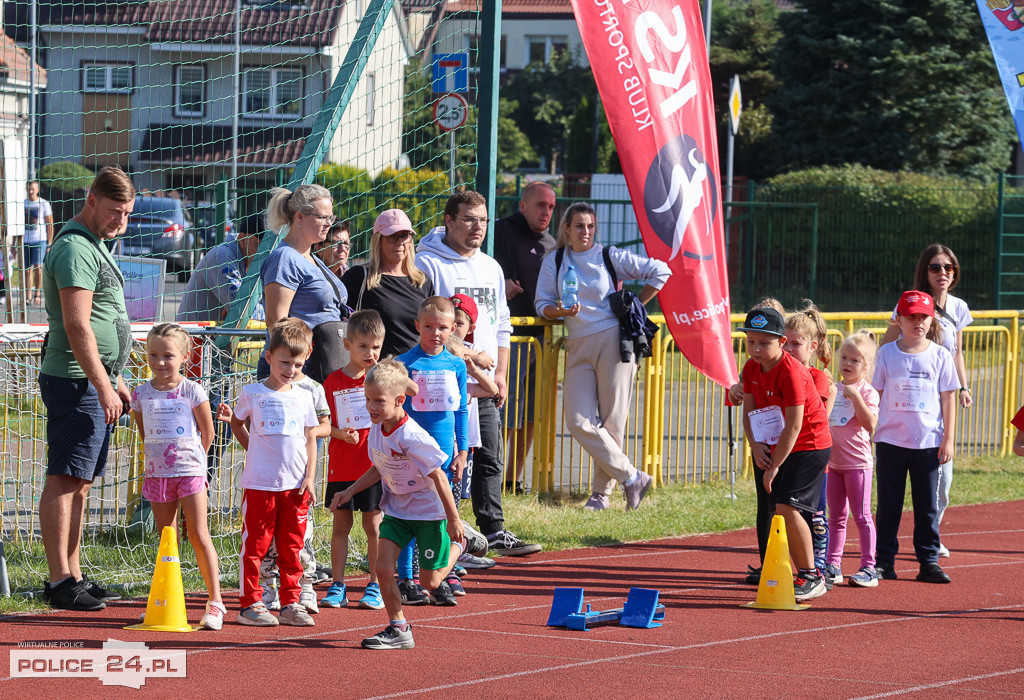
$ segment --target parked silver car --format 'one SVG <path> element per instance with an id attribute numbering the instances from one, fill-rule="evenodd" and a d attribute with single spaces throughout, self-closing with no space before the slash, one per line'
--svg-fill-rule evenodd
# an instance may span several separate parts
<path id="1" fill-rule="evenodd" d="M 137 256 L 163 258 L 168 261 L 168 271 L 177 271 L 185 276 L 193 268 L 196 251 L 196 245 L 193 222 L 187 210 L 180 199 L 140 195 L 135 198 L 134 210 L 129 217 L 126 233 L 119 237 L 118 254 L 128 256 Z"/>

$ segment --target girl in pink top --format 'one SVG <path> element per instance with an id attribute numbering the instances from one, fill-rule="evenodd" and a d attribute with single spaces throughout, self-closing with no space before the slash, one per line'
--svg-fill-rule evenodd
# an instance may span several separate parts
<path id="1" fill-rule="evenodd" d="M 871 436 L 878 418 L 879 394 L 870 384 L 876 350 L 874 335 L 867 331 L 861 331 L 845 339 L 839 350 L 839 368 L 842 376 L 841 391 L 830 414 L 833 448 L 829 463 L 830 472 L 827 487 L 830 539 L 828 550 L 826 575 L 832 577 L 834 583 L 842 583 L 841 562 L 846 536 L 846 522 L 851 510 L 858 529 L 861 554 L 859 571 L 850 577 L 850 585 L 857 587 L 877 587 L 878 579 L 874 568 L 876 535 L 871 513 L 872 470 L 873 466 Z"/>

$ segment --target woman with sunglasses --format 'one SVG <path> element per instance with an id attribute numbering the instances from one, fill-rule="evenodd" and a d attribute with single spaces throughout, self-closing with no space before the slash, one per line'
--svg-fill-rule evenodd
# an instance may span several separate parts
<path id="1" fill-rule="evenodd" d="M 398 209 L 389 209 L 380 214 L 375 221 L 371 239 L 368 264 L 349 269 L 342 278 L 353 307 L 357 310 L 371 309 L 379 312 L 384 322 L 385 336 L 380 356 L 399 355 L 412 349 L 419 341 L 415 324 L 420 305 L 425 299 L 434 295 L 434 284 L 415 264 L 415 247 L 413 226 L 405 212 Z"/>
<path id="2" fill-rule="evenodd" d="M 916 265 L 914 284 L 915 289 L 930 294 L 934 301 L 935 317 L 942 329 L 941 343 L 952 355 L 956 372 L 960 385 L 958 396 L 960 406 L 965 409 L 970 407 L 973 402 L 969 385 L 963 349 L 963 329 L 974 321 L 965 301 L 950 294 L 960 281 L 960 267 L 954 252 L 945 245 L 934 243 L 924 249 Z M 941 524 L 945 510 L 948 505 L 950 488 L 952 481 L 952 460 L 940 465 L 937 499 L 938 519 Z M 899 339 L 900 333 L 895 314 L 879 346 Z M 949 557 L 949 550 L 940 542 L 939 557 Z"/>
<path id="3" fill-rule="evenodd" d="M 323 244 L 318 247 L 317 254 L 327 267 L 340 279 L 350 269 L 347 264 L 351 250 L 351 242 L 348 221 L 338 221 L 333 224 L 327 237 Z"/>
<path id="4" fill-rule="evenodd" d="M 323 323 L 340 321 L 347 316 L 346 302 L 348 295 L 345 287 L 322 261 L 313 254 L 313 248 L 324 241 L 330 228 L 335 222 L 332 199 L 328 190 L 319 185 L 305 183 L 292 192 L 285 188 L 271 189 L 266 219 L 268 229 L 276 232 L 288 224 L 288 231 L 278 247 L 269 255 L 261 267 L 266 325 L 269 330 L 278 321 L 289 316 L 298 318 L 312 329 Z M 262 357 L 257 367 L 257 379 L 269 377 L 269 367 Z"/>

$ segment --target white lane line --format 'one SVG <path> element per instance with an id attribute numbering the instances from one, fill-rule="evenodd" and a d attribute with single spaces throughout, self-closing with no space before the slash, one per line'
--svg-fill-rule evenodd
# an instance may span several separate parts
<path id="1" fill-rule="evenodd" d="M 681 651 L 733 644 L 821 632 L 832 632 L 838 630 L 884 624 L 923 620 L 931 618 L 1010 609 L 1024 608 L 1024 604 L 1009 605 L 958 611 L 949 611 L 871 620 L 798 630 L 782 631 L 729 639 L 710 641 L 620 655 L 601 659 L 591 659 L 575 662 L 441 685 L 364 698 L 363 700 L 382 700 L 416 694 L 437 692 L 462 687 L 586 666 L 616 662 L 667 653 L 674 651 Z M 500 636 L 507 633 L 497 630 L 475 630 Z"/>
<path id="2" fill-rule="evenodd" d="M 929 684 L 899 689 L 884 693 L 866 696 L 862 696 L 853 700 L 873 700 L 879 698 L 884 698 L 939 688 L 1008 675 L 1019 674 L 1024 673 L 1024 667 L 1019 668 L 967 677 Z"/>

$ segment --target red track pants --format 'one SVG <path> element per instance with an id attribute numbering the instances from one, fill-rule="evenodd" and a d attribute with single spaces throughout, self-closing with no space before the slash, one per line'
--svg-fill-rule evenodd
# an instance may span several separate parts
<path id="1" fill-rule="evenodd" d="M 299 579 L 303 573 L 300 557 L 308 516 L 310 497 L 309 493 L 299 494 L 299 489 L 278 492 L 244 489 L 242 509 L 243 525 L 240 553 L 240 605 L 243 609 L 254 604 L 262 599 L 262 589 L 259 582 L 259 567 L 270 546 L 271 540 L 276 536 L 278 555 L 277 561 L 281 581 L 279 593 L 282 606 L 298 602 L 300 593 Z"/>

